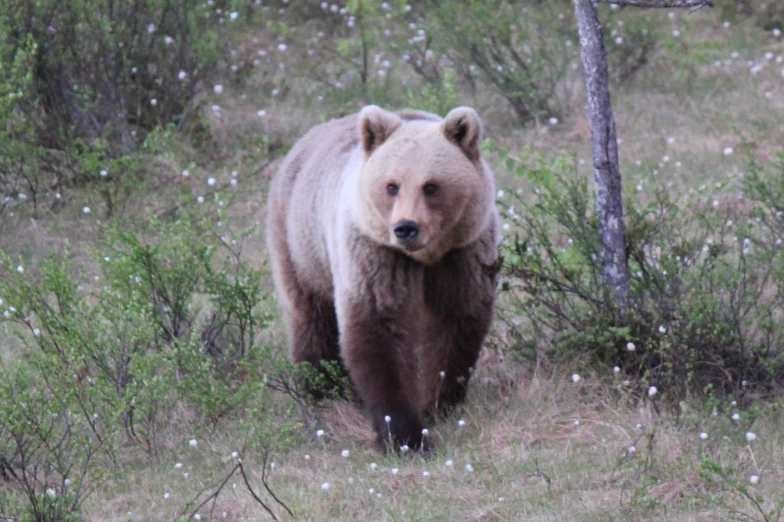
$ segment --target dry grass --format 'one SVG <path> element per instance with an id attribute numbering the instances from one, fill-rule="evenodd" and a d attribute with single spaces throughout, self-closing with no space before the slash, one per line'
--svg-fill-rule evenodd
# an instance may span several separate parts
<path id="1" fill-rule="evenodd" d="M 680 419 L 657 414 L 649 401 L 632 398 L 615 383 L 589 376 L 576 383 L 561 377 L 562 371 L 522 378 L 514 368 L 483 368 L 477 377 L 517 376 L 519 385 L 509 389 L 495 378 L 474 387 L 467 407 L 436 424 L 429 429 L 438 449 L 426 458 L 414 455 L 382 457 L 373 446 L 373 435 L 363 414 L 348 403 L 335 403 L 317 413 L 326 436 L 275 456 L 269 482 L 275 493 L 295 512 L 296 520 L 439 520 L 450 521 L 493 520 L 574 521 L 629 520 L 652 521 L 717 520 L 728 511 L 709 499 L 714 495 L 731 509 L 752 513 L 754 509 L 738 495 L 698 477 L 699 454 L 708 454 L 717 461 L 735 466 L 742 480 L 754 473 L 764 478 L 752 491 L 772 500 L 778 497 L 784 477 L 784 431 L 775 415 L 763 418 L 750 427 L 704 412 L 682 415 Z M 213 440 L 200 440 L 198 448 L 181 449 L 164 465 L 141 468 L 92 498 L 88 507 L 93 520 L 126 521 L 130 511 L 134 520 L 171 520 L 177 510 L 203 487 L 216 481 L 231 468 L 231 437 L 225 435 Z M 268 520 L 246 491 L 239 477 L 234 477 L 219 497 L 214 510 L 217 519 L 225 511 L 230 519 Z M 243 457 L 255 487 L 261 488 L 260 462 L 254 454 Z M 759 438 L 747 445 L 743 434 L 752 428 Z M 707 442 L 698 438 L 701 430 L 710 433 Z M 279 507 L 276 512 L 284 520 L 289 519 Z M 182 469 L 173 469 L 175 460 L 183 463 Z M 340 455 L 345 448 L 351 452 L 347 458 Z"/>

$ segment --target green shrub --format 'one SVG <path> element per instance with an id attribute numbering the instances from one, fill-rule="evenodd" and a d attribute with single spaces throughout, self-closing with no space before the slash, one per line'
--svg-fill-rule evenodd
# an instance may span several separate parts
<path id="1" fill-rule="evenodd" d="M 123 183 L 121 179 L 126 173 L 140 179 L 141 170 L 133 155 L 144 150 L 149 134 L 183 126 L 190 115 L 199 113 L 199 93 L 219 81 L 220 73 L 227 72 L 236 33 L 262 16 L 251 1 L 219 1 L 220 9 L 208 2 L 150 0 L 119 2 L 107 0 L 0 0 L 0 143 L 0 197 L 32 200 L 35 207 L 43 200 L 52 205 L 59 203 L 53 194 L 73 185 Z M 107 197 L 110 190 L 126 190 L 114 187 L 100 191 Z"/>
<path id="2" fill-rule="evenodd" d="M 774 386 L 784 378 L 784 361 L 781 350 L 784 340 L 784 295 L 782 289 L 784 260 L 780 245 L 783 231 L 780 221 L 781 179 L 754 168 L 746 175 L 747 197 L 752 194 L 759 203 L 753 213 L 748 205 L 733 204 L 731 195 L 713 198 L 706 187 L 681 197 L 672 198 L 664 187 L 652 194 L 629 197 L 625 200 L 626 244 L 630 276 L 629 311 L 625 314 L 616 309 L 602 284 L 594 197 L 585 178 L 578 177 L 573 159 L 566 157 L 549 162 L 523 152 L 519 158 L 507 157 L 507 166 L 535 186 L 535 193 L 529 202 L 512 193 L 504 198 L 503 220 L 510 226 L 503 243 L 506 277 L 503 283 L 504 316 L 522 339 L 529 338 L 540 350 L 559 360 L 589 359 L 604 373 L 617 366 L 645 389 L 652 384 L 675 401 L 693 394 L 744 394 L 749 388 Z M 530 342 L 517 344 L 521 354 L 530 354 Z"/>
<path id="3" fill-rule="evenodd" d="M 194 435 L 233 422 L 233 437 L 248 438 L 247 448 L 263 446 L 267 452 L 288 442 L 296 424 L 291 418 L 292 403 L 271 396 L 274 391 L 268 382 L 282 383 L 291 370 L 283 355 L 259 342 L 269 318 L 258 309 L 263 297 L 259 272 L 245 267 L 242 247 L 252 230 L 232 234 L 220 224 L 185 216 L 173 224 L 152 219 L 145 229 L 133 232 L 120 226 L 105 226 L 94 252 L 94 267 L 78 272 L 70 265 L 68 251 L 61 256 L 53 255 L 36 267 L 24 267 L 4 257 L 0 271 L 0 323 L 19 337 L 25 348 L 14 364 L 5 364 L 0 389 L 0 459 L 13 491 L 22 491 L 29 509 L 48 511 L 56 508 L 61 515 L 36 520 L 70 520 L 93 483 L 119 471 L 131 447 L 156 460 Z"/>
<path id="4" fill-rule="evenodd" d="M 521 4 L 502 0 L 485 1 L 462 0 L 458 2 L 432 1 L 424 10 L 426 18 L 426 35 L 432 33 L 433 45 L 437 55 L 445 54 L 453 64 L 489 85 L 507 100 L 519 121 L 524 124 L 560 115 L 562 109 L 557 90 L 559 83 L 566 74 L 569 61 L 576 56 L 568 53 L 566 41 L 576 42 L 576 28 L 572 21 L 570 4 L 563 2 L 542 3 L 532 1 Z"/>

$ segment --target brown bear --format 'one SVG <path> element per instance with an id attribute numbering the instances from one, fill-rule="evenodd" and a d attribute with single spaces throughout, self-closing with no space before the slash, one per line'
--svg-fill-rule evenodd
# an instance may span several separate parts
<path id="1" fill-rule="evenodd" d="M 269 190 L 267 239 L 273 277 L 286 325 L 290 355 L 295 362 L 307 362 L 318 368 L 322 361 L 343 361 L 356 392 L 371 413 L 379 444 L 422 448 L 423 415 L 435 405 L 448 408 L 464 399 L 469 378 L 492 320 L 497 274 L 496 264 L 500 239 L 493 175 L 480 154 L 481 121 L 473 108 L 454 108 L 444 119 L 430 113 L 408 110 L 392 113 L 371 105 L 354 114 L 316 126 L 295 144 L 281 164 Z"/>

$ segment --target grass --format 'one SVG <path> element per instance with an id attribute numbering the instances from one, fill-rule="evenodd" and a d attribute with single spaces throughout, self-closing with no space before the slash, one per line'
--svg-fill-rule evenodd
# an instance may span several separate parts
<path id="1" fill-rule="evenodd" d="M 710 484 L 699 478 L 699 453 L 707 454 L 716 461 L 735 466 L 740 477 L 763 476 L 753 492 L 774 499 L 784 478 L 784 443 L 779 415 L 768 412 L 753 420 L 731 421 L 729 404 L 716 418 L 706 411 L 683 413 L 679 419 L 657 413 L 652 401 L 631 397 L 620 382 L 592 375 L 575 383 L 560 370 L 521 377 L 515 386 L 510 363 L 487 362 L 466 408 L 429 428 L 438 450 L 426 458 L 409 455 L 382 457 L 372 446 L 372 435 L 362 414 L 352 406 L 336 403 L 318 412 L 326 434 L 320 439 L 313 435 L 298 448 L 275 456 L 268 483 L 295 513 L 297 520 L 565 520 L 588 521 L 612 520 L 685 521 L 719 520 L 729 510 L 754 511 L 739 495 L 718 484 Z M 103 497 L 96 494 L 89 504 L 94 520 L 126 520 L 129 511 L 133 520 L 171 520 L 176 510 L 208 484 L 214 483 L 232 467 L 232 440 L 221 435 L 214 439 L 200 440 L 196 450 L 185 445 L 174 450 L 168 462 L 125 474 L 125 479 Z M 214 506 L 217 519 L 225 511 L 230 519 L 267 520 L 237 477 L 232 478 Z M 242 457 L 254 484 L 261 485 L 260 461 L 253 454 Z M 745 432 L 753 431 L 758 439 L 747 443 Z"/>
<path id="2" fill-rule="evenodd" d="M 586 374 L 576 383 L 570 375 L 587 371 L 580 360 L 568 366 L 541 358 L 537 364 L 498 357 L 510 348 L 501 324 L 494 333 L 495 350 L 487 350 L 465 406 L 453 415 L 436 421 L 429 428 L 437 450 L 426 458 L 410 455 L 384 457 L 375 449 L 368 419 L 353 405 L 339 402 L 323 405 L 315 412 L 324 438 L 303 430 L 295 444 L 270 456 L 269 487 L 294 511 L 296 520 L 461 521 L 477 520 L 584 521 L 708 521 L 734 519 L 764 520 L 754 503 L 726 481 L 701 478 L 700 456 L 736 470 L 731 474 L 770 510 L 780 498 L 784 476 L 784 431 L 780 411 L 772 400 L 745 401 L 739 409 L 726 401 L 716 404 L 684 403 L 675 411 L 659 405 L 663 398 L 638 396 L 611 374 Z M 732 204 L 742 199 L 733 182 L 745 169 L 744 146 L 758 159 L 769 162 L 781 148 L 784 130 L 784 65 L 775 58 L 784 54 L 784 43 L 745 21 L 726 27 L 710 12 L 660 14 L 662 26 L 690 26 L 680 42 L 668 42 L 634 81 L 613 91 L 625 188 L 641 198 L 659 183 L 676 193 L 724 184 L 705 195 Z M 148 213 L 162 214 L 176 202 L 181 188 L 204 197 L 208 213 L 219 209 L 206 178 L 215 176 L 226 204 L 226 226 L 239 227 L 261 220 L 266 189 L 276 159 L 310 126 L 334 114 L 313 97 L 314 85 L 307 77 L 290 77 L 286 95 L 269 96 L 270 78 L 259 73 L 244 88 L 226 88 L 220 96 L 209 93 L 205 116 L 209 122 L 209 139 L 198 141 L 191 135 L 175 136 L 168 152 L 152 164 L 146 192 L 131 196 L 121 219 L 134 220 Z M 263 458 L 258 450 L 241 450 L 248 441 L 236 439 L 229 424 L 218 431 L 199 433 L 196 449 L 183 442 L 192 437 L 183 431 L 168 433 L 164 458 L 153 463 L 129 449 L 121 476 L 99 484 L 84 505 L 88 518 L 97 521 L 171 521 L 209 494 L 234 465 L 233 451 L 239 451 L 254 490 L 261 491 Z M 30 266 L 69 243 L 77 265 L 88 275 L 96 269 L 87 262 L 86 248 L 94 241 L 103 207 L 90 188 L 69 192 L 63 211 L 34 219 L 22 204 L 0 218 L 0 249 Z M 590 137 L 579 89 L 579 76 L 574 72 L 567 116 L 559 124 L 519 129 L 502 100 L 488 91 L 463 101 L 481 108 L 488 135 L 513 151 L 527 145 L 549 157 L 565 150 L 577 154 L 582 174 L 590 175 Z M 270 520 L 249 494 L 239 476 L 232 476 L 217 498 L 212 515 L 216 519 Z M 20 356 L 21 347 L 5 324 L 0 332 L 0 352 L 6 362 Z M 501 165 L 494 165 L 499 189 L 525 186 Z M 258 267 L 266 262 L 260 231 L 246 252 Z M 278 320 L 265 333 L 264 341 L 282 347 L 283 337 Z M 293 71 L 305 54 L 305 44 L 289 43 Z M 187 411 L 170 429 L 190 430 Z M 283 510 L 263 494 L 279 518 L 288 519 Z M 752 75 L 747 60 L 766 66 Z M 200 510 L 201 520 L 210 519 L 209 506 Z M 237 171 L 238 186 L 229 185 L 232 171 Z M 729 418 L 736 410 L 742 415 L 738 422 Z M 746 441 L 746 432 L 756 433 L 756 440 Z M 273 303 L 260 305 L 275 314 Z"/>

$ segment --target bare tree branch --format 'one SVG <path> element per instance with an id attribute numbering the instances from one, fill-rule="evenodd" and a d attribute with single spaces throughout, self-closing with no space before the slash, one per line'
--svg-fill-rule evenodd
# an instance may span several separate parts
<path id="1" fill-rule="evenodd" d="M 598 3 L 614 4 L 620 6 L 630 6 L 648 8 L 699 8 L 707 6 L 712 8 L 714 4 L 712 0 L 675 0 L 665 1 L 643 0 L 597 0 Z"/>
<path id="2" fill-rule="evenodd" d="M 586 97 L 586 112 L 590 121 L 599 239 L 599 258 L 601 259 L 604 285 L 613 297 L 614 304 L 624 313 L 627 307 L 628 281 L 628 268 L 626 254 L 621 182 L 615 121 L 612 113 L 607 59 L 602 37 L 602 30 L 594 0 L 573 0 L 580 41 L 580 54 L 584 70 Z"/>

